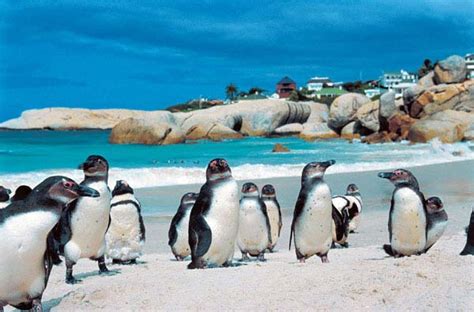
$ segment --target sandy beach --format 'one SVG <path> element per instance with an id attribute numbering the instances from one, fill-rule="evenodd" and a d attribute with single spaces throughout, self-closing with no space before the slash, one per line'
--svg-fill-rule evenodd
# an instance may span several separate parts
<path id="1" fill-rule="evenodd" d="M 75 268 L 75 272 L 82 282 L 72 286 L 64 283 L 65 265 L 55 267 L 44 295 L 44 305 L 46 310 L 232 310 L 258 309 L 263 310 L 333 310 L 347 308 L 354 310 L 470 310 L 474 304 L 474 256 L 459 257 L 459 253 L 465 244 L 464 228 L 468 222 L 474 196 L 474 161 L 460 162 L 411 168 L 420 183 L 422 191 L 428 196 L 437 195 L 443 199 L 450 220 L 446 232 L 440 241 L 425 255 L 399 259 L 388 258 L 380 247 L 388 241 L 387 224 L 389 202 L 393 187 L 387 182 L 376 177 L 376 172 L 368 172 L 326 175 L 334 194 L 342 193 L 348 183 L 355 182 L 360 186 L 364 203 L 362 223 L 358 232 L 349 237 L 350 249 L 332 249 L 329 254 L 330 264 L 322 264 L 318 258 L 313 257 L 303 265 L 297 263 L 294 250 L 288 251 L 288 239 L 293 207 L 299 188 L 299 178 L 283 178 L 254 181 L 260 186 L 269 183 L 274 184 L 283 209 L 284 225 L 277 252 L 267 255 L 267 263 L 254 262 L 239 263 L 240 253 L 235 253 L 236 267 L 192 271 L 186 269 L 187 262 L 175 262 L 167 245 L 167 231 L 171 216 L 145 218 L 147 229 L 147 243 L 145 254 L 137 266 L 108 265 L 113 274 L 99 277 L 95 262 L 82 259 Z M 177 206 L 177 202 L 182 193 L 199 189 L 198 185 L 179 186 L 141 189 L 137 190 L 137 195 L 142 201 L 145 213 L 148 205 Z"/>

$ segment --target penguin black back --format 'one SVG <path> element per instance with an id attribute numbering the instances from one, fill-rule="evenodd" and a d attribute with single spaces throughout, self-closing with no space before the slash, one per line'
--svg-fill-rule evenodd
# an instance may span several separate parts
<path id="1" fill-rule="evenodd" d="M 474 255 L 474 208 L 471 213 L 470 222 L 467 231 L 467 237 L 466 244 L 463 250 L 460 255 Z"/>

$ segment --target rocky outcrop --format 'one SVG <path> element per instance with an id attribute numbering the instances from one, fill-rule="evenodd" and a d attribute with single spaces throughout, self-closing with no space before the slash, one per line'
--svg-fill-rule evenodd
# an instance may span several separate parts
<path id="1" fill-rule="evenodd" d="M 359 108 L 366 103 L 371 102 L 369 98 L 361 94 L 355 93 L 347 93 L 336 98 L 332 103 L 329 111 L 328 126 L 335 131 L 339 133 L 345 125 L 355 120 L 356 113 Z"/>
<path id="2" fill-rule="evenodd" d="M 288 152 L 290 151 L 287 147 L 279 143 L 278 143 L 276 144 L 275 144 L 272 150 L 273 153 L 277 153 Z"/>
<path id="3" fill-rule="evenodd" d="M 417 84 L 419 86 L 424 89 L 429 88 L 435 85 L 434 78 L 434 71 L 431 71 L 428 73 L 420 79 L 419 80 Z"/>
<path id="4" fill-rule="evenodd" d="M 50 129 L 61 130 L 84 129 L 108 129 L 112 128 L 121 121 L 131 118 L 145 118 L 147 115 L 157 113 L 137 110 L 115 109 L 102 109 L 96 110 L 69 108 L 46 108 L 44 109 L 34 109 L 23 112 L 19 118 L 9 120 L 0 124 L 0 128 L 19 129 Z"/>
<path id="5" fill-rule="evenodd" d="M 176 124 L 174 118 L 171 113 L 165 114 L 165 113 L 161 116 L 151 116 L 141 119 L 129 118 L 118 123 L 112 130 L 109 139 L 110 142 L 116 144 L 137 144 L 160 145 L 183 143 L 185 140 L 185 135 Z"/>
<path id="6" fill-rule="evenodd" d="M 360 136 L 358 128 L 358 123 L 355 121 L 348 123 L 341 131 L 340 136 L 340 137 L 346 139 L 350 140 L 353 139 L 360 138 Z"/>
<path id="7" fill-rule="evenodd" d="M 439 112 L 427 118 L 415 122 L 409 131 L 408 138 L 413 142 L 427 142 L 435 138 L 439 138 L 444 143 L 451 143 L 459 141 L 464 138 L 464 134 L 474 122 L 474 114 L 470 113 L 450 110 Z"/>
<path id="8" fill-rule="evenodd" d="M 207 139 L 215 141 L 219 141 L 225 139 L 239 139 L 243 137 L 243 135 L 236 131 L 224 125 L 217 123 L 205 125 L 202 124 L 198 124 L 188 129 L 188 131 L 186 134 L 186 140 L 194 140 Z"/>
<path id="9" fill-rule="evenodd" d="M 336 132 L 329 128 L 327 124 L 325 123 L 306 123 L 303 125 L 303 129 L 299 135 L 300 138 L 308 141 L 312 141 L 318 139 L 325 139 L 336 138 L 340 136 L 336 133 Z"/>
<path id="10" fill-rule="evenodd" d="M 443 84 L 434 86 L 427 89 L 420 93 L 410 105 L 410 116 L 417 118 L 422 118 L 422 117 L 446 110 L 451 110 L 471 112 L 474 111 L 474 80 L 470 80 L 463 83 L 457 84 Z"/>
<path id="11" fill-rule="evenodd" d="M 463 57 L 457 55 L 453 55 L 444 60 L 437 63 L 434 69 L 434 82 L 437 84 L 441 84 L 446 83 L 446 84 L 463 82 L 466 78 L 467 71 L 465 61 Z"/>
<path id="12" fill-rule="evenodd" d="M 394 91 L 390 91 L 381 95 L 380 100 L 380 116 L 385 117 L 383 118 L 388 118 L 393 115 L 397 110 L 398 112 L 398 108 L 395 101 L 395 93 Z"/>

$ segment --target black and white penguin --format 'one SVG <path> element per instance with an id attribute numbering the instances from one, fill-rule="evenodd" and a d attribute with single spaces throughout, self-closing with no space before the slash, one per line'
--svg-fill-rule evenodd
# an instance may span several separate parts
<path id="1" fill-rule="evenodd" d="M 463 250 L 460 254 L 461 255 L 474 255 L 474 208 L 471 213 L 469 227 L 468 225 L 467 232 L 467 237 L 466 244 Z"/>
<path id="2" fill-rule="evenodd" d="M 47 238 L 54 227 L 59 221 L 63 211 L 69 203 L 80 196 L 95 197 L 99 196 L 98 192 L 86 186 L 81 186 L 69 178 L 58 176 L 54 176 L 46 179 L 32 190 L 31 194 L 23 200 L 14 202 L 4 209 L 0 210 L 0 308 L 2 312 L 4 306 L 11 305 L 19 309 L 32 309 L 36 311 L 42 311 L 41 298 L 47 284 L 52 267 L 52 257 L 54 253 L 51 246 L 47 243 Z"/>
<path id="3" fill-rule="evenodd" d="M 440 198 L 436 197 L 431 197 L 426 200 L 427 215 L 428 221 L 427 237 L 427 241 L 425 251 L 428 251 L 439 239 L 443 234 L 447 226 L 448 220 L 448 215 L 444 209 L 443 204 Z"/>
<path id="4" fill-rule="evenodd" d="M 356 231 L 359 226 L 362 209 L 362 200 L 361 195 L 359 189 L 356 184 L 349 184 L 346 190 L 346 194 L 342 196 L 341 195 L 333 197 L 333 204 L 336 209 L 342 213 L 343 208 L 347 207 L 349 215 L 349 232 L 352 233 Z"/>
<path id="5" fill-rule="evenodd" d="M 10 204 L 10 198 L 11 190 L 2 186 L 0 186 L 0 209 L 4 208 Z"/>
<path id="6" fill-rule="evenodd" d="M 384 245 L 383 247 L 387 254 L 397 257 L 414 255 L 419 254 L 424 252 L 426 247 L 428 222 L 427 211 L 424 196 L 420 191 L 418 182 L 414 176 L 410 171 L 402 169 L 398 169 L 391 172 L 382 172 L 378 174 L 379 177 L 388 179 L 396 186 L 392 196 L 388 225 L 390 245 Z"/>
<path id="7" fill-rule="evenodd" d="M 271 232 L 270 223 L 265 204 L 260 197 L 258 187 L 253 183 L 245 183 L 242 187 L 242 196 L 240 202 L 239 223 L 239 227 L 237 239 L 237 244 L 242 254 L 242 260 L 249 260 L 248 255 L 258 258 L 259 261 L 265 261 L 264 256 L 265 250 L 271 247 Z"/>
<path id="8" fill-rule="evenodd" d="M 191 254 L 191 249 L 189 243 L 189 220 L 192 208 L 197 199 L 198 195 L 197 193 L 190 192 L 183 195 L 180 202 L 177 212 L 172 219 L 168 233 L 169 240 L 168 243 L 177 261 L 182 261 Z"/>
<path id="9" fill-rule="evenodd" d="M 135 264 L 137 258 L 141 257 L 145 241 L 145 228 L 141 212 L 141 205 L 134 195 L 134 191 L 126 181 L 118 180 L 112 192 L 112 198 L 110 208 L 110 224 L 106 234 L 106 255 L 113 260 L 113 264 Z"/>
<path id="10" fill-rule="evenodd" d="M 106 250 L 105 236 L 110 222 L 110 205 L 112 196 L 108 184 L 107 186 L 109 165 L 107 161 L 104 157 L 96 155 L 90 155 L 86 161 L 78 167 L 83 170 L 85 177 L 81 184 L 93 188 L 99 192 L 100 196 L 96 198 L 80 198 L 76 201 L 71 203 L 70 207 L 62 217 L 60 222 L 55 232 L 55 238 L 60 241 L 60 252 L 64 255 L 66 262 L 66 283 L 70 284 L 74 284 L 76 280 L 73 275 L 73 267 L 79 259 L 88 258 L 98 262 L 99 272 L 104 273 L 108 272 L 104 259 L 104 255 Z"/>
<path id="11" fill-rule="evenodd" d="M 280 206 L 278 201 L 276 197 L 276 193 L 275 189 L 272 185 L 268 184 L 262 188 L 262 192 L 261 197 L 264 202 L 267 209 L 267 212 L 270 223 L 271 235 L 271 245 L 269 249 L 271 253 L 276 245 L 281 233 L 282 223 L 282 218 Z"/>
<path id="12" fill-rule="evenodd" d="M 32 190 L 29 186 L 25 185 L 20 185 L 15 191 L 15 192 L 11 199 L 11 202 L 13 202 L 25 199 L 31 192 Z"/>
<path id="13" fill-rule="evenodd" d="M 189 242 L 191 249 L 192 262 L 188 265 L 188 269 L 202 268 L 216 266 L 231 266 L 233 258 L 235 243 L 237 236 L 239 224 L 239 191 L 237 182 L 233 179 L 230 168 L 226 160 L 222 159 L 214 159 L 208 165 L 206 172 L 206 182 L 202 187 L 191 212 L 189 227 Z"/>
<path id="14" fill-rule="evenodd" d="M 290 248 L 293 234 L 297 259 L 301 262 L 305 262 L 306 259 L 316 254 L 320 257 L 322 262 L 329 262 L 327 255 L 331 247 L 333 239 L 332 237 L 333 221 L 332 215 L 333 211 L 331 191 L 328 185 L 324 182 L 323 178 L 327 168 L 334 164 L 334 160 L 322 162 L 312 162 L 306 165 L 302 173 L 301 189 L 295 207 L 290 236 Z"/>

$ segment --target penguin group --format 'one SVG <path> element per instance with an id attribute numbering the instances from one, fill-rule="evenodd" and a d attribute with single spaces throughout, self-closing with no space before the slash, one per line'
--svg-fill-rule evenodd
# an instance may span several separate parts
<path id="1" fill-rule="evenodd" d="M 78 283 L 72 269 L 82 258 L 97 262 L 99 274 L 107 274 L 106 257 L 114 264 L 137 264 L 137 260 L 142 254 L 145 241 L 145 229 L 139 200 L 135 197 L 133 188 L 124 180 L 117 180 L 112 192 L 109 187 L 109 163 L 103 156 L 91 155 L 78 167 L 85 173 L 81 184 L 63 176 L 51 176 L 33 188 L 23 185 L 17 188 L 13 197 L 10 189 L 0 186 L 0 231 L 0 312 L 6 304 L 21 309 L 42 310 L 41 302 L 53 265 L 65 262 L 65 281 L 69 284 Z M 188 269 L 197 269 L 232 266 L 236 248 L 241 254 L 241 261 L 266 261 L 265 254 L 276 251 L 282 228 L 282 215 L 275 187 L 269 183 L 260 189 L 254 182 L 246 182 L 240 187 L 233 177 L 229 163 L 225 159 L 217 158 L 210 161 L 206 170 L 206 181 L 197 193 L 190 192 L 183 195 L 176 213 L 172 219 L 168 233 L 168 244 L 177 262 L 189 259 Z M 335 244 L 348 248 L 349 233 L 357 233 L 361 221 L 362 199 L 358 186 L 352 183 L 348 185 L 345 194 L 333 196 L 331 189 L 324 177 L 327 170 L 335 164 L 335 160 L 309 162 L 302 170 L 300 190 L 294 208 L 290 231 L 289 248 L 294 244 L 297 261 L 304 263 L 312 256 L 318 256 L 323 263 L 329 262 L 329 252 Z M 387 179 L 396 186 L 392 194 L 388 222 L 389 242 L 382 249 L 392 258 L 424 254 L 439 240 L 447 227 L 448 217 L 441 199 L 435 195 L 426 199 L 415 176 L 408 170 L 398 169 L 393 171 L 378 173 L 379 178 Z M 467 241 L 461 255 L 474 255 L 474 210 L 467 231 Z"/>
<path id="2" fill-rule="evenodd" d="M 22 310 L 42 311 L 41 300 L 53 266 L 62 262 L 62 256 L 66 266 L 66 283 L 73 284 L 78 281 L 73 274 L 73 266 L 81 259 L 87 258 L 97 262 L 101 274 L 109 272 L 105 262 L 106 255 L 114 263 L 125 264 L 134 263 L 142 253 L 145 236 L 145 230 L 139 201 L 134 197 L 132 188 L 124 181 L 118 181 L 112 193 L 108 186 L 109 164 L 103 156 L 91 155 L 78 167 L 84 172 L 84 179 L 80 184 L 65 176 L 50 176 L 31 190 L 30 186 L 22 185 L 15 190 L 15 194 L 10 198 L 12 191 L 0 185 L 0 238 L 0 312 L 6 304 Z"/>

